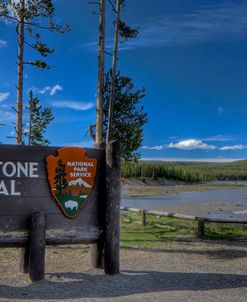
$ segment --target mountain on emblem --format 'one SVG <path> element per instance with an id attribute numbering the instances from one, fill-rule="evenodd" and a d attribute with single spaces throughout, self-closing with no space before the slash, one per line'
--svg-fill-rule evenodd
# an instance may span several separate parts
<path id="1" fill-rule="evenodd" d="M 84 182 L 82 178 L 79 178 L 73 181 L 71 181 L 69 182 L 69 186 L 82 185 L 86 187 L 87 188 L 91 188 L 91 187 L 85 180 Z"/>
<path id="2" fill-rule="evenodd" d="M 69 147 L 67 148 L 62 148 L 57 150 L 57 156 L 49 156 L 46 158 L 49 183 L 52 194 L 65 215 L 70 218 L 75 218 L 85 203 L 89 194 L 93 189 L 97 166 L 97 160 L 86 156 L 86 150 L 78 147 Z"/>

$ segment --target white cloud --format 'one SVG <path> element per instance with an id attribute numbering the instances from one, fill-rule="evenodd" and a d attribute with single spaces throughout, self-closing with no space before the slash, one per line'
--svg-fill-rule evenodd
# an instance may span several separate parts
<path id="1" fill-rule="evenodd" d="M 236 139 L 236 136 L 227 135 L 223 135 L 219 134 L 221 135 L 217 135 L 209 137 L 203 139 L 203 141 L 209 141 L 220 142 L 231 141 Z"/>
<path id="2" fill-rule="evenodd" d="M 165 145 L 161 145 L 159 146 L 143 146 L 142 149 L 152 150 L 156 150 L 159 151 L 164 149 L 167 147 Z"/>
<path id="3" fill-rule="evenodd" d="M 10 93 L 7 92 L 5 93 L 0 92 L 0 102 L 4 101 L 9 97 Z"/>
<path id="4" fill-rule="evenodd" d="M 247 145 L 240 144 L 236 145 L 218 147 L 214 145 L 210 145 L 206 143 L 201 140 L 191 138 L 193 139 L 185 139 L 174 143 L 172 142 L 166 145 L 148 146 L 143 146 L 142 149 L 147 150 L 155 150 L 159 151 L 167 149 L 192 150 L 214 150 L 227 151 L 231 151 L 242 150 L 247 149 Z M 218 135 L 220 136 L 211 137 L 204 140 L 205 141 L 226 141 L 230 140 L 235 139 L 230 136 L 224 136 Z"/>
<path id="5" fill-rule="evenodd" d="M 137 24 L 140 28 L 140 35 L 135 39 L 129 41 L 123 44 L 123 49 L 169 47 L 180 45 L 187 45 L 203 43 L 209 41 L 233 41 L 237 39 L 241 40 L 246 39 L 247 21 L 246 23 L 247 7 L 247 1 L 224 1 L 219 4 L 212 2 L 212 4 L 206 3 L 207 1 L 195 1 L 196 4 L 194 8 L 190 8 L 186 5 L 186 9 L 181 5 L 178 11 L 161 16 L 155 19 L 146 21 L 143 25 Z"/>
<path id="6" fill-rule="evenodd" d="M 4 40 L 0 40 L 0 48 L 7 47 L 7 41 Z"/>
<path id="7" fill-rule="evenodd" d="M 217 147 L 213 145 L 210 145 L 205 143 L 201 140 L 195 139 L 185 139 L 175 143 L 170 143 L 167 145 L 149 146 L 143 146 L 142 149 L 152 150 L 156 150 L 158 151 L 166 149 L 171 149 L 190 150 L 198 150 L 196 149 L 205 150 L 213 150 L 217 149 Z"/>
<path id="8" fill-rule="evenodd" d="M 90 102 L 85 102 L 67 101 L 52 101 L 51 104 L 53 107 L 60 108 L 65 108 L 77 110 L 82 111 L 88 110 L 94 107 L 94 103 Z"/>
<path id="9" fill-rule="evenodd" d="M 220 148 L 219 149 L 219 150 L 224 151 L 229 151 L 242 150 L 247 148 L 247 146 L 240 144 L 240 145 L 224 146 Z"/>
<path id="10" fill-rule="evenodd" d="M 30 88 L 30 91 L 31 89 L 34 93 L 43 94 L 41 95 L 48 93 L 50 93 L 48 94 L 52 96 L 58 91 L 62 91 L 63 89 L 63 88 L 60 84 L 56 84 L 56 85 L 52 87 L 50 86 L 46 86 L 41 89 L 34 87 Z"/>
<path id="11" fill-rule="evenodd" d="M 45 87 L 41 89 L 34 87 L 32 87 L 28 90 L 31 90 L 35 93 L 42 94 L 42 95 L 51 90 L 51 87 L 49 86 L 45 86 Z"/>
<path id="12" fill-rule="evenodd" d="M 195 150 L 199 149 L 204 150 L 214 150 L 218 147 L 211 145 L 207 145 L 209 144 L 204 143 L 200 140 L 196 139 L 186 139 L 181 141 L 180 141 L 176 143 L 170 143 L 167 147 L 167 148 L 172 149 L 189 150 Z"/>
<path id="13" fill-rule="evenodd" d="M 64 88 L 60 85 L 59 84 L 55 85 L 55 86 L 51 88 L 50 93 L 51 97 L 52 96 L 58 91 L 62 91 L 63 89 Z"/>

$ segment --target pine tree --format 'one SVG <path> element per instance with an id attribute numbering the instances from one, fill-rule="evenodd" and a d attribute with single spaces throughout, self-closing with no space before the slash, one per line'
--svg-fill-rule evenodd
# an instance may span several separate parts
<path id="1" fill-rule="evenodd" d="M 29 124 L 29 129 L 27 133 L 24 134 L 29 137 L 28 138 L 28 145 L 31 146 L 37 146 L 39 145 L 46 146 L 50 144 L 49 140 L 45 139 L 44 135 L 48 125 L 49 125 L 54 118 L 53 115 L 52 110 L 49 106 L 43 109 L 41 104 L 39 103 L 39 99 L 40 98 L 36 97 L 34 99 L 32 91 L 30 91 L 30 97 L 28 106 L 26 107 L 29 111 L 29 117 L 30 115 Z"/>
<path id="2" fill-rule="evenodd" d="M 147 120 L 147 115 L 144 111 L 143 106 L 139 104 L 145 95 L 145 88 L 135 90 L 132 81 L 129 77 L 122 76 L 118 72 L 116 76 L 115 89 L 116 92 L 115 99 L 113 106 L 114 113 L 112 127 L 112 139 L 119 139 L 121 147 L 121 155 L 123 160 L 137 160 L 141 155 L 136 151 L 141 145 L 143 137 L 143 127 Z M 103 125 L 104 123 L 104 139 L 106 136 L 108 121 L 108 114 L 110 95 L 111 75 L 109 71 L 105 76 L 105 89 L 103 102 L 104 114 Z"/>
<path id="3" fill-rule="evenodd" d="M 17 83 L 16 124 L 16 144 L 22 144 L 22 137 L 23 131 L 22 127 L 23 97 L 23 76 L 24 64 L 29 64 L 29 65 L 44 69 L 49 67 L 45 61 L 38 59 L 34 61 L 24 60 L 24 51 L 26 45 L 30 47 L 44 58 L 55 51 L 54 49 L 50 49 L 45 43 L 41 41 L 41 34 L 37 31 L 42 30 L 47 30 L 53 32 L 63 33 L 71 29 L 70 28 L 67 23 L 63 26 L 55 24 L 52 19 L 54 16 L 54 8 L 52 0 L 0 0 L 0 17 L 6 18 L 16 23 L 16 28 L 18 47 L 17 66 L 18 64 Z M 43 25 L 43 22 L 39 22 L 44 18 L 48 19 L 48 25 Z"/>
<path id="4" fill-rule="evenodd" d="M 57 192 L 58 190 L 59 195 L 62 195 L 62 192 L 68 185 L 66 178 L 67 173 L 66 175 L 65 169 L 66 165 L 63 163 L 61 159 L 58 160 L 58 165 L 56 169 L 55 168 L 55 173 L 54 182 Z"/>

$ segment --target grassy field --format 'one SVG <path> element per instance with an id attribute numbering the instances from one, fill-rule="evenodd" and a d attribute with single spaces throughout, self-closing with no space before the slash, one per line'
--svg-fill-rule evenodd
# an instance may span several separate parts
<path id="1" fill-rule="evenodd" d="M 158 218 L 152 215 L 148 215 L 147 220 L 148 224 L 143 227 L 140 222 L 142 217 L 139 213 L 121 212 L 121 248 L 160 248 L 170 242 L 182 240 L 192 240 L 197 237 L 197 222 L 167 217 L 162 217 Z M 228 224 L 220 224 L 206 223 L 205 228 L 205 236 L 201 239 L 209 239 L 213 240 L 228 239 L 232 240 L 242 238 L 247 238 L 247 226 Z"/>

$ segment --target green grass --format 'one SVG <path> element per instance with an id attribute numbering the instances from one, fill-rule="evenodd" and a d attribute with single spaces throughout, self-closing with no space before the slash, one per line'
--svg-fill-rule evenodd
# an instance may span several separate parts
<path id="1" fill-rule="evenodd" d="M 224 224 L 210 223 L 206 223 L 205 228 L 205 234 L 204 238 L 207 239 L 227 239 L 231 240 L 236 239 L 243 238 L 247 239 L 247 225 L 235 224 Z"/>
<path id="2" fill-rule="evenodd" d="M 143 227 L 140 223 L 141 219 L 141 215 L 138 213 L 122 212 L 121 217 L 121 248 L 160 248 L 170 242 L 175 241 L 183 240 L 187 237 L 198 237 L 197 232 L 197 223 L 198 222 L 167 217 L 162 217 L 158 218 L 152 215 L 147 215 L 147 224 Z M 247 238 L 247 227 L 242 225 L 222 224 L 212 224 L 206 223 L 205 228 L 205 236 L 201 239 L 209 239 L 213 240 L 220 239 L 230 239 L 230 240 L 244 237 Z"/>

